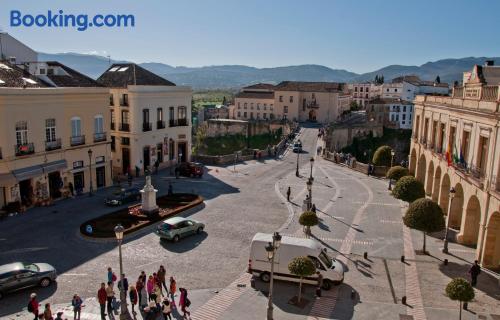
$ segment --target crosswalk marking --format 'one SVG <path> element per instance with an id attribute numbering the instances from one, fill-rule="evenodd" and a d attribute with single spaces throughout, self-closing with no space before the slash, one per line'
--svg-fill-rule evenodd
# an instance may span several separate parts
<path id="1" fill-rule="evenodd" d="M 329 291 L 323 291 L 322 297 L 316 299 L 312 307 L 309 315 L 307 320 L 323 320 L 330 319 L 330 315 L 334 308 L 338 297 L 338 293 L 339 289 L 338 287 L 334 287 Z"/>
<path id="2" fill-rule="evenodd" d="M 343 239 L 336 238 L 320 237 L 315 237 L 313 238 L 318 239 L 325 242 L 348 243 L 352 244 L 363 245 L 372 246 L 374 243 L 374 241 L 366 240 Z M 306 238 L 306 237 L 303 233 L 299 231 L 301 233 L 293 234 L 283 234 L 281 235 L 286 236 L 298 238 Z"/>

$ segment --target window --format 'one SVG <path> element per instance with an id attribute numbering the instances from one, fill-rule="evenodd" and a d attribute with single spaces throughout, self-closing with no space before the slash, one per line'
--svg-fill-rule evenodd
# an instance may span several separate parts
<path id="1" fill-rule="evenodd" d="M 253 112 L 250 112 L 250 118 L 253 119 Z"/>
<path id="2" fill-rule="evenodd" d="M 354 87 L 354 92 L 357 92 L 358 91 L 358 87 Z"/>
<path id="3" fill-rule="evenodd" d="M 237 116 L 240 117 L 241 117 L 241 113 L 242 112 L 238 111 Z"/>
<path id="4" fill-rule="evenodd" d="M 402 120 L 406 120 L 406 114 L 403 114 L 402 116 Z"/>
<path id="5" fill-rule="evenodd" d="M 263 113 L 263 119 L 267 119 L 267 113 Z"/>
<path id="6" fill-rule="evenodd" d="M 252 103 L 250 103 L 250 109 L 253 110 L 254 108 L 254 104 Z"/>
<path id="7" fill-rule="evenodd" d="M 115 151 L 116 149 L 116 140 L 115 136 L 111 136 L 111 151 Z"/>
<path id="8" fill-rule="evenodd" d="M 94 118 L 94 132 L 97 133 L 102 133 L 104 132 L 103 127 L 103 116 L 101 115 L 96 115 Z"/>
<path id="9" fill-rule="evenodd" d="M 283 102 L 283 96 L 279 96 L 279 102 Z"/>
<path id="10" fill-rule="evenodd" d="M 42 68 L 40 70 L 40 74 L 43 75 L 47 74 L 46 73 L 46 69 Z"/>
<path id="11" fill-rule="evenodd" d="M 257 119 L 260 119 L 260 113 L 257 113 Z"/>
<path id="12" fill-rule="evenodd" d="M 181 106 L 179 107 L 178 108 L 178 119 L 186 119 L 187 117 L 186 107 L 182 106 Z"/>
<path id="13" fill-rule="evenodd" d="M 110 94 L 109 99 L 109 104 L 110 106 L 114 106 L 114 101 L 113 94 Z"/>
<path id="14" fill-rule="evenodd" d="M 465 162 L 467 158 L 468 159 L 469 148 L 470 142 L 470 132 L 468 131 L 463 131 L 462 145 L 461 148 L 461 156 L 463 156 L 463 159 Z M 462 162 L 462 159 L 460 159 L 461 160 Z"/>
<path id="15" fill-rule="evenodd" d="M 363 87 L 360 87 L 360 90 L 358 91 L 363 92 Z"/>
<path id="16" fill-rule="evenodd" d="M 283 109 L 284 107 L 283 111 L 284 113 L 288 113 L 288 106 L 284 106 Z"/>
<path id="17" fill-rule="evenodd" d="M 24 145 L 28 143 L 28 134 L 27 121 L 20 121 L 16 123 L 16 139 L 17 145 Z"/>
<path id="18" fill-rule="evenodd" d="M 169 120 L 172 121 L 175 119 L 174 114 L 175 114 L 174 109 L 174 107 L 169 107 Z"/>
<path id="19" fill-rule="evenodd" d="M 312 98 L 314 101 L 315 97 L 315 93 L 312 93 Z"/>
<path id="20" fill-rule="evenodd" d="M 127 111 L 122 111 L 121 114 L 121 123 L 126 124 L 130 123 L 129 122 L 129 112 Z"/>
<path id="21" fill-rule="evenodd" d="M 244 112 L 244 118 L 247 118 L 247 112 Z"/>
<path id="22" fill-rule="evenodd" d="M 389 88 L 388 89 L 387 87 L 386 92 L 389 92 Z"/>
<path id="23" fill-rule="evenodd" d="M 293 96 L 290 96 L 289 98 L 289 102 L 292 103 L 293 103 Z"/>
<path id="24" fill-rule="evenodd" d="M 73 117 L 71 120 L 71 133 L 72 137 L 80 137 L 81 135 L 81 119 L 78 117 Z"/>
<path id="25" fill-rule="evenodd" d="M 478 155 L 477 162 L 476 164 L 479 170 L 480 175 L 482 178 L 485 174 L 486 166 L 488 151 L 489 138 L 482 136 L 480 136 L 478 150 Z"/>
<path id="26" fill-rule="evenodd" d="M 149 123 L 149 109 L 143 109 L 143 123 Z"/>
<path id="27" fill-rule="evenodd" d="M 122 106 L 127 106 L 129 105 L 128 98 L 128 94 L 123 94 L 121 99 L 120 104 Z"/>
<path id="28" fill-rule="evenodd" d="M 270 111 L 273 111 L 273 104 L 270 104 Z"/>
<path id="29" fill-rule="evenodd" d="M 165 120 L 163 118 L 163 109 L 161 108 L 157 108 L 157 121 L 161 121 Z"/>
<path id="30" fill-rule="evenodd" d="M 241 109 L 240 104 L 240 103 L 239 101 L 237 105 L 238 109 Z"/>
<path id="31" fill-rule="evenodd" d="M 257 110 L 260 110 L 260 103 L 257 103 Z"/>
<path id="32" fill-rule="evenodd" d="M 406 112 L 406 106 L 403 106 L 403 112 Z"/>
<path id="33" fill-rule="evenodd" d="M 247 103 L 244 103 L 244 109 L 247 109 Z"/>
<path id="34" fill-rule="evenodd" d="M 56 130 L 55 124 L 56 126 L 55 119 L 51 118 L 53 119 L 46 119 L 46 127 L 45 131 L 46 135 L 46 141 L 48 142 L 52 142 L 56 140 L 56 134 L 55 130 Z"/>
<path id="35" fill-rule="evenodd" d="M 263 110 L 267 110 L 267 104 L 264 103 L 263 108 Z"/>
<path id="36" fill-rule="evenodd" d="M 393 92 L 398 92 L 397 88 L 393 89 L 396 90 Z"/>

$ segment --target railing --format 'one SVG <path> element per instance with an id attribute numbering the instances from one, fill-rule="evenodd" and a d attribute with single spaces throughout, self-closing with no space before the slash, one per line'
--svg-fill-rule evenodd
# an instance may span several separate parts
<path id="1" fill-rule="evenodd" d="M 111 130 L 115 130 L 115 123 L 113 122 L 110 123 L 110 128 Z"/>
<path id="2" fill-rule="evenodd" d="M 45 144 L 45 150 L 48 151 L 56 150 L 61 148 L 62 146 L 61 138 L 58 138 L 52 141 L 46 141 Z"/>
<path id="3" fill-rule="evenodd" d="M 175 120 L 169 120 L 169 126 L 172 127 L 183 126 L 187 126 L 189 125 L 187 119 L 179 119 Z"/>
<path id="4" fill-rule="evenodd" d="M 99 142 L 106 141 L 107 137 L 105 132 L 100 132 L 102 133 L 94 133 L 94 142 Z"/>
<path id="5" fill-rule="evenodd" d="M 120 126 L 119 130 L 121 131 L 128 132 L 130 131 L 130 125 L 127 123 L 121 123 Z"/>
<path id="6" fill-rule="evenodd" d="M 485 174 L 484 175 L 484 171 L 482 168 L 474 166 L 470 166 L 469 171 L 472 176 L 476 179 L 481 181 L 484 180 Z"/>
<path id="7" fill-rule="evenodd" d="M 453 88 L 453 92 L 452 94 L 453 98 L 463 98 L 464 96 L 464 87 L 455 87 Z"/>
<path id="8" fill-rule="evenodd" d="M 152 123 L 148 122 L 143 122 L 142 126 L 142 130 L 143 132 L 147 132 L 152 130 Z"/>
<path id="9" fill-rule="evenodd" d="M 164 129 L 165 127 L 165 121 L 157 121 L 157 129 Z"/>
<path id="10" fill-rule="evenodd" d="M 85 144 L 85 136 L 83 135 L 79 136 L 76 136 L 70 137 L 70 145 L 72 146 L 76 146 Z"/>
<path id="11" fill-rule="evenodd" d="M 482 89 L 482 100 L 489 101 L 497 101 L 498 99 L 498 86 L 483 86 Z"/>
<path id="12" fill-rule="evenodd" d="M 15 155 L 18 156 L 22 156 L 32 154 L 35 152 L 34 145 L 34 143 L 26 143 L 24 144 L 19 144 L 14 146 L 15 148 Z"/>

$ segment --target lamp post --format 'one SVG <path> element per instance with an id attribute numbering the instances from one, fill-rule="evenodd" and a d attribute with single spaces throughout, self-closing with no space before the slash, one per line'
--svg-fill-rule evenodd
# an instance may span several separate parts
<path id="1" fill-rule="evenodd" d="M 450 216 L 451 214 L 452 202 L 454 198 L 456 192 L 454 188 L 453 187 L 449 190 L 450 200 L 448 211 L 448 214 L 446 220 L 446 229 L 444 239 L 444 244 L 442 252 L 446 254 L 448 254 L 448 242 L 449 226 Z"/>
<path id="2" fill-rule="evenodd" d="M 300 176 L 299 171 L 299 160 L 300 150 L 298 150 L 297 155 L 296 171 L 296 177 L 299 177 Z"/>
<path id="3" fill-rule="evenodd" d="M 313 180 L 312 172 L 313 168 L 314 161 L 314 157 L 311 157 L 310 162 L 310 179 Z"/>
<path id="4" fill-rule="evenodd" d="M 90 180 L 89 196 L 92 196 L 93 192 L 92 174 L 91 162 L 92 158 L 92 149 L 90 149 L 88 150 L 89 162 L 89 178 L 90 176 L 89 182 Z"/>
<path id="5" fill-rule="evenodd" d="M 390 166 L 392 169 L 393 165 L 393 161 L 395 153 L 395 152 L 392 148 L 391 153 L 391 162 Z M 393 178 L 389 177 L 389 183 L 388 190 L 392 190 L 392 179 Z"/>
<path id="6" fill-rule="evenodd" d="M 273 243 L 269 242 L 265 248 L 268 255 L 268 259 L 271 264 L 271 268 L 270 283 L 268 301 L 267 316 L 267 320 L 273 320 L 273 304 L 272 300 L 273 290 L 274 266 L 274 259 L 276 250 L 279 248 L 282 236 L 276 231 L 273 236 Z"/>
<path id="7" fill-rule="evenodd" d="M 121 283 L 120 288 L 120 320 L 130 320 L 132 319 L 127 306 L 125 289 L 123 285 L 124 276 L 123 269 L 122 254 L 121 245 L 123 241 L 124 229 L 122 225 L 118 224 L 114 229 L 115 235 L 118 243 L 119 251 L 120 280 Z"/>
<path id="8" fill-rule="evenodd" d="M 312 206 L 312 188 L 313 182 L 312 178 L 309 178 L 306 184 L 308 192 L 309 192 L 309 200 L 307 204 L 307 209 L 310 210 Z"/>

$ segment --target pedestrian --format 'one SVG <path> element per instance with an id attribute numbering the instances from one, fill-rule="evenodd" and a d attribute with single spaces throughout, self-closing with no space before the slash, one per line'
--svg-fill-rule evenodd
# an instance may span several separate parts
<path id="1" fill-rule="evenodd" d="M 139 177 L 140 171 L 139 165 L 138 167 L 136 164 L 135 169 L 136 177 Z"/>
<path id="2" fill-rule="evenodd" d="M 108 267 L 107 272 L 107 282 L 111 282 L 111 283 L 115 282 L 113 280 L 113 272 L 111 267 Z"/>
<path id="3" fill-rule="evenodd" d="M 97 293 L 97 299 L 99 303 L 100 307 L 101 320 L 105 320 L 105 312 L 107 297 L 105 286 L 105 283 L 101 283 L 101 286 Z"/>
<path id="4" fill-rule="evenodd" d="M 142 279 L 142 276 L 140 275 L 137 280 L 136 283 L 135 287 L 138 294 L 138 305 L 141 306 L 141 292 L 144 286 L 144 283 Z"/>
<path id="5" fill-rule="evenodd" d="M 157 283 L 155 283 L 154 290 L 154 300 L 159 306 L 161 303 L 162 295 L 161 286 Z"/>
<path id="6" fill-rule="evenodd" d="M 148 296 L 145 285 L 143 286 L 139 292 L 138 290 L 139 296 L 139 303 L 141 310 L 148 305 Z"/>
<path id="7" fill-rule="evenodd" d="M 321 289 L 323 285 L 323 278 L 322 274 L 318 271 L 316 272 L 318 277 L 317 280 L 317 284 L 316 295 L 319 297 L 321 297 L 322 291 L 321 293 Z"/>
<path id="8" fill-rule="evenodd" d="M 174 300 L 174 296 L 176 291 L 176 282 L 175 280 L 171 275 L 170 280 L 170 287 L 169 285 L 170 292 L 172 299 L 173 300 Z"/>
<path id="9" fill-rule="evenodd" d="M 147 306 L 143 309 L 145 314 L 144 316 L 144 320 L 156 320 L 157 318 L 157 308 L 156 304 L 152 301 L 151 301 L 148 306 Z"/>
<path id="10" fill-rule="evenodd" d="M 118 288 L 121 292 L 122 290 L 126 292 L 127 292 L 129 287 L 128 280 L 125 275 L 126 274 L 121 274 L 121 279 L 118 283 Z M 126 298 L 126 295 L 125 296 Z"/>
<path id="11" fill-rule="evenodd" d="M 171 183 L 169 183 L 168 190 L 168 194 L 169 196 L 173 195 L 173 187 Z"/>
<path id="12" fill-rule="evenodd" d="M 286 192 L 287 196 L 287 201 L 290 202 L 291 189 L 290 185 L 287 190 L 287 194 Z"/>
<path id="13" fill-rule="evenodd" d="M 166 285 L 166 271 L 163 265 L 160 265 L 159 269 L 157 273 L 158 281 L 159 279 L 160 290 L 162 290 L 162 286 L 166 291 L 166 294 L 164 295 L 168 295 L 168 289 Z"/>
<path id="14" fill-rule="evenodd" d="M 316 213 L 316 209 L 317 211 L 315 204 L 312 204 L 311 211 L 315 213 Z"/>
<path id="15" fill-rule="evenodd" d="M 74 197 L 74 187 L 72 182 L 69 182 L 68 184 L 68 188 L 72 197 Z"/>
<path id="16" fill-rule="evenodd" d="M 57 314 L 55 320 L 63 320 L 62 317 L 63 313 L 64 312 L 61 311 L 57 312 Z"/>
<path id="17" fill-rule="evenodd" d="M 110 318 L 113 318 L 113 307 L 112 303 L 115 296 L 115 293 L 113 289 L 113 284 L 112 282 L 108 282 L 108 284 L 105 290 L 106 290 L 107 302 L 107 312 Z"/>
<path id="18" fill-rule="evenodd" d="M 171 314 L 172 310 L 171 305 L 170 307 L 170 303 L 167 296 L 163 300 L 162 311 L 164 320 L 172 320 Z"/>
<path id="19" fill-rule="evenodd" d="M 78 294 L 75 294 L 73 297 L 72 301 L 71 305 L 72 303 L 74 314 L 74 320 L 80 320 L 81 309 L 83 302 L 81 298 L 80 298 Z"/>
<path id="20" fill-rule="evenodd" d="M 155 282 L 155 281 L 152 275 L 150 275 L 147 282 L 146 287 L 149 299 L 149 301 L 154 300 L 151 297 L 151 296 L 153 293 Z"/>
<path id="21" fill-rule="evenodd" d="M 129 289 L 129 296 L 131 304 L 132 312 L 135 316 L 136 313 L 134 308 L 135 306 L 138 302 L 138 293 L 136 289 L 132 284 Z"/>
<path id="22" fill-rule="evenodd" d="M 481 272 L 481 268 L 479 264 L 478 265 L 478 260 L 475 260 L 474 263 L 469 270 L 468 274 L 469 272 L 471 279 L 471 286 L 476 286 L 477 282 L 477 278 L 478 276 Z"/>
<path id="23" fill-rule="evenodd" d="M 50 307 L 50 303 L 46 303 L 45 306 L 44 313 L 43 311 L 43 316 L 44 320 L 53 320 L 52 312 Z"/>
<path id="24" fill-rule="evenodd" d="M 27 305 L 28 312 L 33 313 L 34 317 L 34 320 L 38 320 L 39 318 L 39 304 L 37 300 L 37 296 L 36 293 L 32 293 L 30 296 L 30 300 L 28 303 L 28 307 Z"/>
<path id="25" fill-rule="evenodd" d="M 191 304 L 190 300 L 188 298 L 188 293 L 186 289 L 184 288 L 180 288 L 180 294 L 179 305 L 181 308 L 182 313 L 183 311 L 183 318 L 190 319 L 190 313 L 187 309 Z"/>

